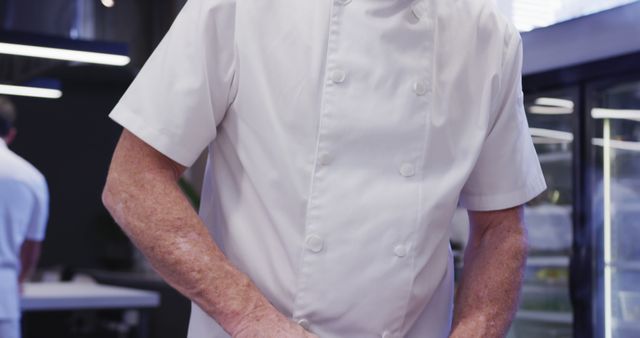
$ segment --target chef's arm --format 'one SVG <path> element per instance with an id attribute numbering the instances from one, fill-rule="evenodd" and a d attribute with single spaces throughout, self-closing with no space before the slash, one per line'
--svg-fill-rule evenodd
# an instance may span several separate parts
<path id="1" fill-rule="evenodd" d="M 464 256 L 464 266 L 461 280 L 456 293 L 453 326 L 451 338 L 498 338 L 505 337 L 516 311 L 527 253 L 527 240 L 523 220 L 523 207 L 517 207 L 505 210 L 484 212 L 469 211 L 469 218 L 471 226 L 469 239 Z"/>
<path id="2" fill-rule="evenodd" d="M 226 258 L 213 241 L 207 229 L 179 188 L 177 181 L 185 168 L 160 153 L 129 132 L 124 130 L 114 153 L 107 180 L 102 196 L 104 204 L 121 227 L 164 279 L 177 290 L 196 303 L 234 337 L 250 337 L 254 331 L 266 332 L 267 336 L 292 337 L 307 337 L 305 332 L 299 325 L 295 325 L 273 307 L 247 276 L 234 267 Z"/>
<path id="3" fill-rule="evenodd" d="M 41 248 L 41 241 L 36 241 L 27 239 L 22 243 L 20 251 L 20 258 L 21 268 L 18 279 L 19 283 L 22 284 L 28 279 L 37 265 L 40 256 Z"/>

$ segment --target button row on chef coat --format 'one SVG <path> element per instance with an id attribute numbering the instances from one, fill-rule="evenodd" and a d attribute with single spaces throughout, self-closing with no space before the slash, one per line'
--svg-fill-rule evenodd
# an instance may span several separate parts
<path id="1" fill-rule="evenodd" d="M 427 83 L 421 80 L 419 80 L 415 82 L 413 86 L 413 90 L 417 96 L 421 96 L 425 95 L 428 91 Z"/>
<path id="2" fill-rule="evenodd" d="M 323 166 L 329 165 L 331 162 L 333 158 L 332 157 L 329 153 L 321 153 L 318 157 L 318 163 Z"/>
<path id="3" fill-rule="evenodd" d="M 335 83 L 341 83 L 345 81 L 346 77 L 346 73 L 344 70 L 340 69 L 336 69 L 330 72 L 330 80 Z"/>
<path id="4" fill-rule="evenodd" d="M 415 175 L 415 166 L 410 163 L 402 163 L 399 169 L 400 174 L 405 177 L 411 177 Z"/>
<path id="5" fill-rule="evenodd" d="M 344 70 L 340 69 L 336 69 L 331 72 L 329 77 L 331 81 L 336 84 L 343 83 L 346 79 L 347 74 Z M 426 82 L 422 80 L 416 80 L 413 85 L 413 90 L 417 96 L 421 96 L 425 95 L 429 90 Z"/>
<path id="6" fill-rule="evenodd" d="M 322 251 L 324 246 L 324 242 L 322 238 L 320 236 L 313 234 L 309 235 L 308 235 L 305 241 L 307 248 L 311 251 L 315 253 L 318 253 Z"/>
<path id="7" fill-rule="evenodd" d="M 427 6 L 427 2 L 424 0 L 417 0 L 412 3 L 411 7 L 412 11 L 416 18 L 420 20 L 426 17 L 428 9 Z"/>
<path id="8" fill-rule="evenodd" d="M 407 247 L 404 245 L 400 244 L 396 246 L 395 247 L 393 251 L 396 256 L 401 258 L 406 256 L 408 252 Z"/>
<path id="9" fill-rule="evenodd" d="M 399 169 L 400 174 L 405 177 L 411 177 L 415 175 L 415 166 L 410 163 L 402 163 Z M 333 158 L 330 153 L 323 152 L 318 155 L 318 164 L 322 166 L 326 166 L 330 164 L 332 162 Z"/>

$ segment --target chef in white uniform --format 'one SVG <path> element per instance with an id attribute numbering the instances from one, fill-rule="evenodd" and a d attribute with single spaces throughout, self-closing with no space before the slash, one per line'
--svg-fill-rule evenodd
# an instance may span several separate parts
<path id="1" fill-rule="evenodd" d="M 520 206 L 543 191 L 546 186 L 531 140 L 523 108 L 521 84 L 522 45 L 518 32 L 497 12 L 492 0 L 354 0 L 290 1 L 190 0 L 110 116 L 126 129 L 115 152 L 102 200 L 118 222 L 169 283 L 193 301 L 189 338 L 258 337 L 389 338 L 499 337 L 505 334 L 514 313 L 526 251 Z M 472 227 L 463 275 L 453 311 L 453 270 L 448 235 L 451 218 L 459 202 L 469 210 Z M 199 215 L 192 211 L 174 182 L 205 148 L 208 160 Z"/>
<path id="2" fill-rule="evenodd" d="M 48 193 L 47 186 L 44 176 L 34 167 L 9 149 L 7 145 L 16 137 L 16 130 L 14 126 L 15 116 L 15 109 L 12 103 L 5 97 L 0 97 L 0 338 L 20 338 L 20 284 L 25 282 L 31 272 L 35 267 L 39 258 L 41 243 L 44 239 L 48 214 Z"/>

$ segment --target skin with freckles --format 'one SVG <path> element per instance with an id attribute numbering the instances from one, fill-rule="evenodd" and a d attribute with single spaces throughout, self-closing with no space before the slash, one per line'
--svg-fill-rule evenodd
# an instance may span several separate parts
<path id="1" fill-rule="evenodd" d="M 457 290 L 454 311 L 453 329 L 450 338 L 496 338 L 505 337 L 515 314 L 525 266 L 527 253 L 526 233 L 523 222 L 523 207 L 518 207 L 499 211 L 481 212 L 469 211 L 471 230 L 464 258 L 464 268 L 460 284 Z"/>
<path id="2" fill-rule="evenodd" d="M 215 244 L 205 226 L 177 185 L 177 180 L 186 169 L 149 146 L 125 129 L 114 153 L 103 195 L 103 202 L 114 218 L 163 278 L 176 289 L 197 304 L 214 319 L 234 338 L 269 338 L 273 337 L 290 338 L 318 338 L 278 312 L 261 293 L 248 277 L 233 266 Z"/>

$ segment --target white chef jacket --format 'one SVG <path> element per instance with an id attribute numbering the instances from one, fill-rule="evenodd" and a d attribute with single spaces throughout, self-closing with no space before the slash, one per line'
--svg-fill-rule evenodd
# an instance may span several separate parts
<path id="1" fill-rule="evenodd" d="M 25 239 L 40 241 L 44 240 L 48 211 L 48 190 L 44 176 L 29 163 L 7 148 L 6 143 L 0 138 L 0 321 L 20 318 L 18 275 L 20 271 L 20 250 Z"/>
<path id="2" fill-rule="evenodd" d="M 205 147 L 209 150 L 200 214 L 215 240 L 232 263 L 249 276 L 277 309 L 323 338 L 352 337 L 446 337 L 450 329 L 453 284 L 448 228 L 458 202 L 473 210 L 495 210 L 520 205 L 546 189 L 524 115 L 521 86 L 521 40 L 517 31 L 500 16 L 491 0 L 356 0 L 292 1 L 190 0 L 112 113 L 110 117 L 174 161 L 189 167 Z M 193 304 L 189 333 L 190 338 L 229 337 L 217 324 Z"/>

